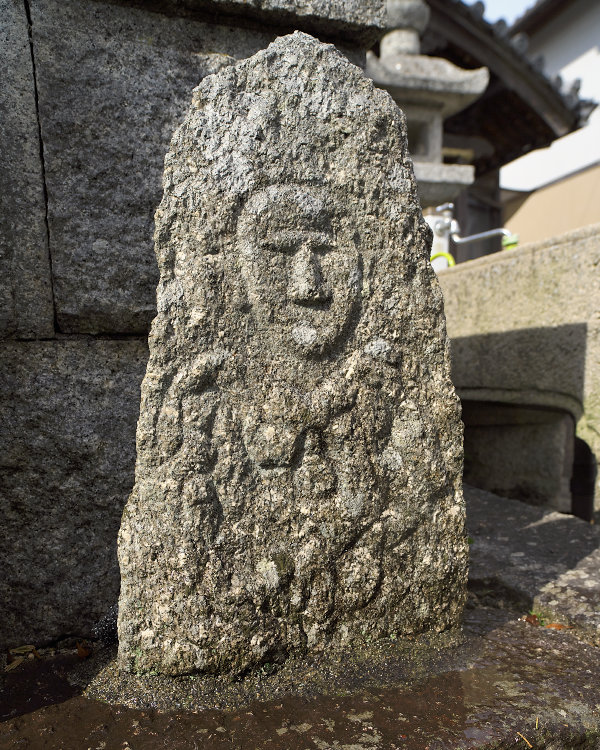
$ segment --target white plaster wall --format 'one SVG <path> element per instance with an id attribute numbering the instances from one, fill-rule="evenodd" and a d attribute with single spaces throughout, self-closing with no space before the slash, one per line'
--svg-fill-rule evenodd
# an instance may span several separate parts
<path id="1" fill-rule="evenodd" d="M 600 2 L 596 0 L 578 0 L 531 38 L 529 52 L 532 57 L 542 54 L 545 59 L 545 72 L 551 76 L 560 74 L 567 86 L 579 77 L 581 81 L 580 97 L 600 101 Z M 548 148 L 535 151 L 513 162 L 502 169 L 500 179 L 502 188 L 525 191 L 531 191 L 600 162 L 600 107 L 594 111 L 585 127 L 556 141 Z"/>

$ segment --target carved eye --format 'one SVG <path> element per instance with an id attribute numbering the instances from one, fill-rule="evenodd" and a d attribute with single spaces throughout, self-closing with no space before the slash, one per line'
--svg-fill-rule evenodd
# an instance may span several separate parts
<path id="1" fill-rule="evenodd" d="M 293 255 L 297 250 L 299 246 L 298 243 L 297 238 L 283 235 L 279 235 L 267 240 L 262 243 L 263 248 L 268 252 L 274 254 L 282 254 Z"/>

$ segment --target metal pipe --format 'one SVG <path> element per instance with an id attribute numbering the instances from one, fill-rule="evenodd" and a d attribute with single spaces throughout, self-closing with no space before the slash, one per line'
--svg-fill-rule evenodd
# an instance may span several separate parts
<path id="1" fill-rule="evenodd" d="M 512 233 L 507 229 L 503 228 L 498 228 L 465 237 L 461 237 L 455 232 L 451 234 L 451 238 L 456 245 L 461 245 L 473 242 L 479 240 L 497 236 L 511 236 Z"/>

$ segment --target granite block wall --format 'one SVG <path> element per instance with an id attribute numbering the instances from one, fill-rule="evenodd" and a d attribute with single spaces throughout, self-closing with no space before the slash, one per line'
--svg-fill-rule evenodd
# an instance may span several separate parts
<path id="1" fill-rule="evenodd" d="M 291 3 L 286 0 L 185 0 L 153 0 L 147 3 L 86 0 L 0 0 L 0 287 L 0 526 L 5 532 L 0 552 L 0 646 L 50 642 L 67 634 L 88 635 L 95 621 L 117 600 L 119 584 L 115 542 L 122 508 L 133 485 L 139 388 L 145 370 L 147 332 L 155 311 L 155 289 L 158 276 L 152 241 L 155 208 L 160 201 L 163 160 L 173 131 L 182 119 L 194 88 L 204 77 L 267 46 L 278 35 L 299 28 L 336 43 L 356 62 L 364 60 L 366 48 L 385 32 L 384 0 Z"/>

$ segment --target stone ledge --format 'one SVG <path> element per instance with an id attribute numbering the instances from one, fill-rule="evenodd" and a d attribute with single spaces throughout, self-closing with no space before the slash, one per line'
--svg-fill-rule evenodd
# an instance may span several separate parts
<path id="1" fill-rule="evenodd" d="M 585 442 L 596 456 L 600 460 L 600 251 L 600 223 L 541 242 L 526 245 L 460 264 L 438 274 L 444 297 L 448 334 L 452 341 L 452 370 L 454 384 L 461 395 L 478 400 L 485 399 L 565 409 L 577 420 L 577 438 Z M 596 482 L 596 509 L 600 509 L 600 474 Z M 547 460 L 551 463 L 557 458 L 548 453 Z"/>
<path id="2" fill-rule="evenodd" d="M 231 20 L 243 25 L 243 21 L 254 20 L 282 30 L 302 30 L 327 39 L 341 39 L 348 44 L 358 44 L 366 49 L 376 42 L 389 28 L 384 0 L 305 0 L 301 3 L 290 0 L 156 0 L 152 2 L 132 2 L 125 0 L 124 4 L 136 5 L 140 7 L 150 6 L 152 10 L 163 10 L 179 12 L 183 10 L 193 14 L 199 18 L 208 19 L 221 23 Z"/>
<path id="3" fill-rule="evenodd" d="M 525 244 L 496 253 L 471 260 L 451 268 L 441 270 L 439 275 L 450 279 L 452 275 L 458 272 L 462 274 L 477 271 L 487 266 L 494 266 L 498 264 L 510 263 L 516 259 L 523 260 L 526 255 L 532 255 L 551 248 L 559 248 L 565 245 L 592 242 L 597 246 L 599 242 L 600 232 L 600 224 L 593 224 L 552 238 Z"/>

